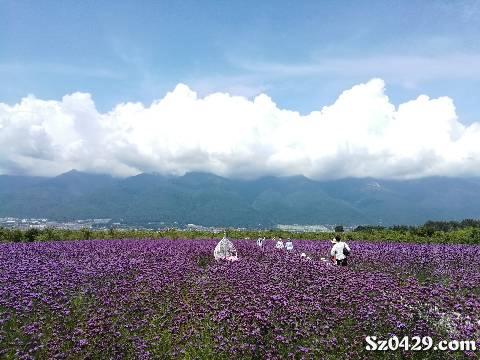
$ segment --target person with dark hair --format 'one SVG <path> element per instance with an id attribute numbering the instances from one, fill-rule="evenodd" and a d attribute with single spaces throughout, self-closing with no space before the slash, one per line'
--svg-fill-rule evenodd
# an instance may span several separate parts
<path id="1" fill-rule="evenodd" d="M 332 260 L 338 265 L 343 266 L 347 266 L 347 258 L 351 251 L 350 248 L 346 242 L 343 242 L 340 235 L 335 235 L 331 242 L 334 244 L 332 248 L 330 253 L 332 257 Z"/>

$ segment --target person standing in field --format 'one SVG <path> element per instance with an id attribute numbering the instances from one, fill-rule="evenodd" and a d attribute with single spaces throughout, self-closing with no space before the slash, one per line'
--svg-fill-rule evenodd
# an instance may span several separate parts
<path id="1" fill-rule="evenodd" d="M 285 244 L 285 249 L 289 251 L 292 251 L 293 249 L 293 243 L 291 239 L 289 238 L 288 238 L 286 243 Z"/>
<path id="2" fill-rule="evenodd" d="M 257 246 L 261 248 L 262 248 L 265 240 L 265 237 L 261 238 L 261 237 L 257 239 Z"/>
<path id="3" fill-rule="evenodd" d="M 332 256 L 332 260 L 338 265 L 343 266 L 347 266 L 347 258 L 351 251 L 347 243 L 342 241 L 340 235 L 336 235 L 332 240 L 333 245 L 330 254 Z"/>

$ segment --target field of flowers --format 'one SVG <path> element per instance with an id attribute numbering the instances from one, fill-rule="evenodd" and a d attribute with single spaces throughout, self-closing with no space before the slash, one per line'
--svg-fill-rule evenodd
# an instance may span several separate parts
<path id="1" fill-rule="evenodd" d="M 275 250 L 269 241 L 262 252 L 252 240 L 233 241 L 238 251 L 239 260 L 231 263 L 213 260 L 213 250 L 218 240 L 116 240 L 0 244 L 0 358 L 141 358 L 185 358 L 189 359 L 276 358 L 352 359 L 361 358 L 474 358 L 479 352 L 414 352 L 372 353 L 365 350 L 365 335 L 375 335 L 385 340 L 390 336 L 430 336 L 435 340 L 476 340 L 480 345 L 480 247 L 463 245 L 427 245 L 351 242 L 352 253 L 348 267 L 337 267 L 320 259 L 327 256 L 331 243 L 324 241 L 296 241 L 294 252 Z M 311 260 L 300 257 L 301 252 L 307 253 Z"/>

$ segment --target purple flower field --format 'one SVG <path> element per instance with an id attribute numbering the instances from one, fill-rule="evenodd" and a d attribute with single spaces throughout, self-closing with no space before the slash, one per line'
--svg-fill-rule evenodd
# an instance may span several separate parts
<path id="1" fill-rule="evenodd" d="M 480 345 L 480 246 L 428 245 L 350 242 L 352 252 L 348 267 L 338 267 L 319 259 L 328 258 L 331 243 L 323 241 L 294 241 L 295 251 L 289 253 L 274 249 L 271 240 L 262 252 L 252 240 L 233 241 L 238 251 L 239 260 L 231 263 L 213 260 L 213 250 L 218 240 L 115 240 L 10 244 L 0 244 L 0 358 L 186 358 L 190 359 L 233 358 L 313 358 L 317 359 L 396 358 L 475 358 L 479 353 L 466 352 L 434 353 L 410 351 L 406 352 L 374 353 L 365 350 L 365 337 L 372 334 L 386 340 L 389 336 L 430 336 L 435 340 L 476 340 Z M 302 252 L 308 253 L 310 260 L 298 256 Z"/>

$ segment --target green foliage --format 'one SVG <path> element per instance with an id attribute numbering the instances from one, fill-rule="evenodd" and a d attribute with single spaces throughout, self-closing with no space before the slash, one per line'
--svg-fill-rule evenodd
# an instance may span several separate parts
<path id="1" fill-rule="evenodd" d="M 13 230 L 7 232 L 7 241 L 12 242 L 22 242 L 24 239 L 24 235 L 22 231 L 17 229 L 13 229 Z"/>
<path id="2" fill-rule="evenodd" d="M 383 230 L 386 228 L 382 226 L 366 225 L 359 225 L 361 226 L 357 226 L 353 231 L 357 232 L 362 231 L 370 231 Z"/>
<path id="3" fill-rule="evenodd" d="M 61 230 L 57 230 L 52 228 L 48 228 L 41 230 L 37 238 L 40 241 L 57 241 L 63 239 L 61 235 Z"/>
<path id="4" fill-rule="evenodd" d="M 84 240 L 88 240 L 91 239 L 92 235 L 92 231 L 90 229 L 82 228 L 80 231 L 82 239 Z"/>
<path id="5" fill-rule="evenodd" d="M 435 225 L 431 222 L 419 227 L 396 226 L 389 228 L 377 226 L 359 226 L 352 231 L 344 232 L 342 237 L 347 240 L 384 241 L 397 242 L 430 243 L 475 244 L 480 244 L 480 227 L 478 221 L 461 221 L 452 225 L 453 221 L 447 224 L 439 222 Z M 204 230 L 181 230 L 173 228 L 161 230 L 138 230 L 120 229 L 96 230 L 88 229 L 72 230 L 48 228 L 44 229 L 32 229 L 24 230 L 0 228 L 0 242 L 60 241 L 98 239 L 120 239 L 133 238 L 156 239 L 164 238 L 177 239 L 221 238 L 223 233 L 219 234 Z M 315 240 L 329 240 L 334 236 L 334 232 L 314 232 L 294 233 L 278 229 L 263 230 L 233 229 L 228 229 L 228 237 L 234 239 L 256 239 L 260 237 L 266 237 L 267 239 L 278 238 L 310 239 Z M 464 227 L 466 223 L 474 226 Z M 439 229 L 449 229 L 448 231 Z"/>
<path id="6" fill-rule="evenodd" d="M 24 237 L 27 242 L 32 242 L 36 241 L 36 239 L 40 232 L 37 228 L 31 228 L 24 232 Z"/>

